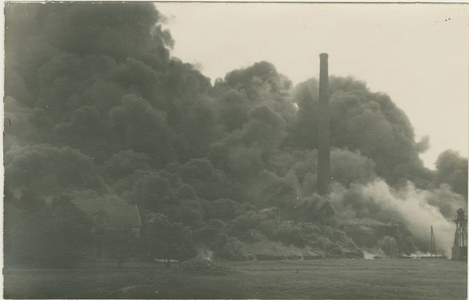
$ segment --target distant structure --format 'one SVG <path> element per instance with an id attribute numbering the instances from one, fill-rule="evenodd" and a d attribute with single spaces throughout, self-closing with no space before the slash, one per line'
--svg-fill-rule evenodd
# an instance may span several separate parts
<path id="1" fill-rule="evenodd" d="M 434 235 L 433 228 L 433 226 L 431 226 L 431 235 L 430 254 L 432 258 L 434 255 L 437 256 L 436 251 L 436 247 Z"/>
<path id="2" fill-rule="evenodd" d="M 117 208 L 101 209 L 96 210 L 91 214 L 93 221 L 93 227 L 92 231 L 95 241 L 96 257 L 101 259 L 103 250 L 103 242 L 105 239 L 107 230 L 129 230 L 138 239 L 140 236 L 142 224 L 138 207 L 136 204 L 135 207 L 129 205 L 127 206 L 121 206 Z"/>
<path id="3" fill-rule="evenodd" d="M 319 195 L 324 196 L 329 193 L 330 177 L 330 127 L 329 106 L 328 83 L 328 54 L 323 52 L 320 56 L 320 67 L 319 86 L 318 133 L 318 164 L 317 187 L 317 191 Z"/>
<path id="4" fill-rule="evenodd" d="M 461 208 L 457 210 L 457 217 L 453 220 L 456 224 L 456 229 L 455 234 L 454 245 L 452 248 L 452 260 L 467 260 L 467 218 L 464 210 Z"/>
<path id="5" fill-rule="evenodd" d="M 78 200 L 74 202 L 77 207 L 91 217 L 93 221 L 93 225 L 92 232 L 94 240 L 96 257 L 101 259 L 103 250 L 103 243 L 107 230 L 130 230 L 136 238 L 140 237 L 142 222 L 140 215 L 140 210 L 138 206 L 116 201 L 108 201 L 104 199 L 100 199 L 98 200 Z"/>
<path id="6" fill-rule="evenodd" d="M 137 205 L 114 205 L 116 206 L 100 208 L 91 213 L 92 218 L 94 222 L 95 229 L 103 228 L 104 229 L 123 229 L 130 230 L 135 237 L 139 238 L 142 226 L 142 222 L 140 217 L 140 213 L 139 209 Z"/>

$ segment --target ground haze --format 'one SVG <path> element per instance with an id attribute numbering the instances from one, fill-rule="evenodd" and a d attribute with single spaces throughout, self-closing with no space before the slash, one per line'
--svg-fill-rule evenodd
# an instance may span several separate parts
<path id="1" fill-rule="evenodd" d="M 121 269 L 116 268 L 113 262 L 103 262 L 96 264 L 84 264 L 73 270 L 51 270 L 10 268 L 5 270 L 5 298 L 277 298 L 344 299 L 467 299 L 467 263 L 441 259 L 381 259 L 379 260 L 326 260 L 314 261 L 236 262 L 221 262 L 217 264 L 229 267 L 231 271 L 220 275 L 201 275 L 181 273 L 175 264 L 171 269 L 164 268 L 162 264 L 128 263 Z"/>

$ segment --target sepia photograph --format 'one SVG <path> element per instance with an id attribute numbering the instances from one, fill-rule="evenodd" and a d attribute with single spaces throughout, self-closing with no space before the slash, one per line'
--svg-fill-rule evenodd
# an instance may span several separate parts
<path id="1" fill-rule="evenodd" d="M 4 2 L 3 163 L 3 299 L 468 299 L 467 267 L 469 51 L 469 3 L 170 2 L 128 1 L 114 2 Z"/>

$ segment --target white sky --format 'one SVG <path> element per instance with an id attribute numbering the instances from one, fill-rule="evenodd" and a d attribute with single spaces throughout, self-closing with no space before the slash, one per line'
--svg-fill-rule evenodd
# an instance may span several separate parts
<path id="1" fill-rule="evenodd" d="M 466 157 L 468 152 L 469 42 L 469 5 L 461 4 L 350 4 L 234 3 L 157 3 L 156 7 L 168 18 L 165 28 L 169 29 L 176 42 L 172 54 L 186 62 L 198 64 L 204 74 L 213 80 L 232 70 L 249 66 L 263 59 L 274 64 L 279 72 L 285 74 L 296 84 L 310 78 L 319 76 L 319 54 L 326 51 L 329 55 L 329 74 L 343 76 L 351 75 L 366 82 L 371 91 L 386 92 L 399 107 L 405 111 L 414 127 L 418 140 L 421 136 L 430 135 L 431 148 L 421 156 L 427 167 L 433 168 L 438 154 L 447 149 L 455 149 Z"/>

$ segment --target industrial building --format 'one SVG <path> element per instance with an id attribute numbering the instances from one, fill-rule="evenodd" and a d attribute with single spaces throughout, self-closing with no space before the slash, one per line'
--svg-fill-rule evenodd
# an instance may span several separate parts
<path id="1" fill-rule="evenodd" d="M 454 244 L 452 248 L 452 260 L 467 260 L 467 218 L 464 211 L 461 207 L 460 209 L 458 209 L 456 218 L 453 220 L 456 224 L 456 229 L 455 233 Z"/>

